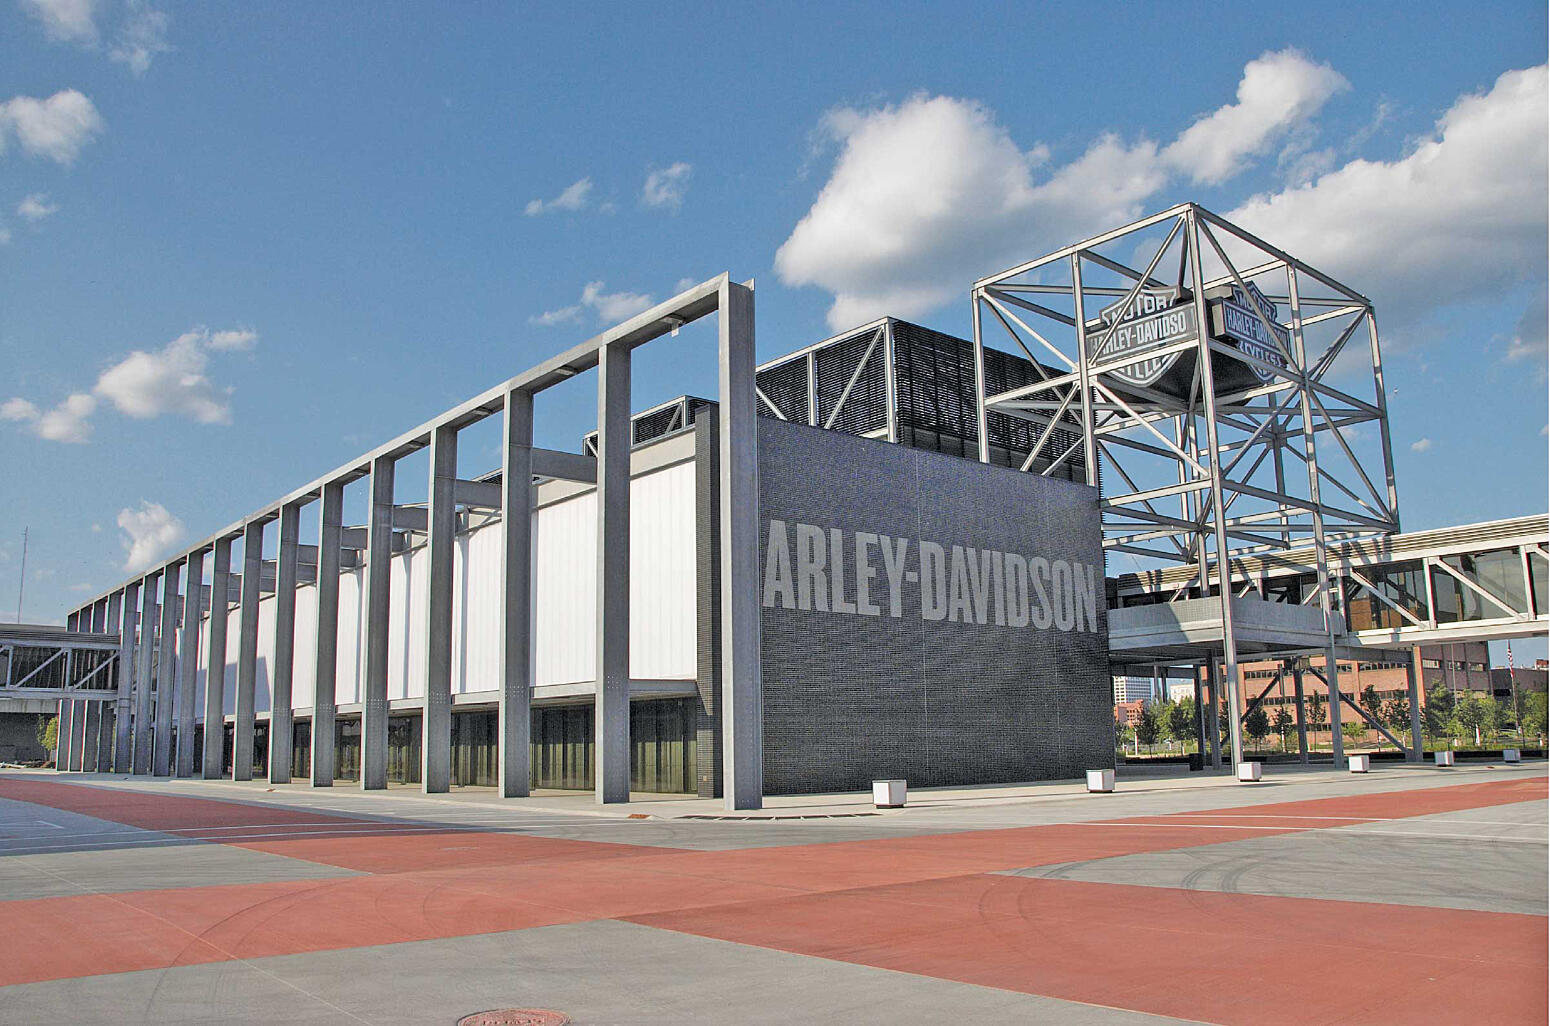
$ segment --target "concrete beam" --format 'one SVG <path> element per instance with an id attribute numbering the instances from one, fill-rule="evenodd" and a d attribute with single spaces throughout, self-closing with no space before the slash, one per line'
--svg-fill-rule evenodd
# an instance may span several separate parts
<path id="1" fill-rule="evenodd" d="M 201 769 L 204 780 L 223 777 L 224 719 L 228 634 L 230 614 L 229 602 L 216 600 L 210 605 L 209 642 L 205 657 L 206 685 Z M 213 542 L 211 595 L 225 596 L 229 593 L 232 538 L 226 537 Z"/>
<path id="2" fill-rule="evenodd" d="M 459 479 L 454 482 L 454 500 L 460 506 L 489 510 L 502 510 L 503 490 L 499 483 L 491 481 L 476 481 Z"/>
<path id="3" fill-rule="evenodd" d="M 629 684 L 630 586 L 630 547 L 631 351 L 626 345 L 604 347 L 598 354 L 598 375 L 596 619 L 595 774 L 595 792 L 598 803 L 620 803 L 629 801 L 630 768 Z"/>
<path id="4" fill-rule="evenodd" d="M 197 681 L 199 662 L 199 638 L 204 589 L 203 585 L 204 549 L 189 553 L 185 571 L 184 592 L 180 641 L 180 665 L 175 709 L 177 725 L 176 748 L 174 772 L 177 777 L 185 778 L 194 776 L 194 737 L 196 721 Z"/>
<path id="5" fill-rule="evenodd" d="M 271 711 L 268 735 L 268 778 L 271 783 L 290 782 L 293 744 L 292 691 L 295 639 L 295 611 L 298 574 L 300 503 L 289 503 L 282 507 L 279 519 L 275 603 L 275 632 L 271 668 Z"/>
<path id="6" fill-rule="evenodd" d="M 177 672 L 176 640 L 179 604 L 179 581 L 181 569 L 178 565 L 170 565 L 163 571 L 159 631 L 159 647 L 155 696 L 153 768 L 154 775 L 164 777 L 171 776 L 173 764 L 172 734 Z"/>
<path id="7" fill-rule="evenodd" d="M 313 714 L 311 724 L 311 774 L 313 787 L 331 787 L 334 780 L 339 577 L 340 573 L 344 483 L 336 481 L 323 485 L 320 498 L 320 518 L 316 597 L 317 603 Z"/>
<path id="8" fill-rule="evenodd" d="M 457 429 L 450 426 L 435 427 L 431 436 L 428 492 L 427 526 L 428 534 L 428 575 L 425 614 L 425 696 L 422 708 L 421 783 L 423 793 L 447 793 L 451 780 L 451 684 L 454 565 L 456 542 Z"/>
<path id="9" fill-rule="evenodd" d="M 429 529 L 429 510 L 422 506 L 412 506 L 404 505 L 394 507 L 392 512 L 393 526 L 395 530 L 426 534 Z"/>
<path id="10" fill-rule="evenodd" d="M 393 502 L 395 458 L 383 456 L 373 460 L 370 479 L 370 506 L 366 573 L 365 670 L 362 721 L 360 784 L 366 790 L 386 788 L 388 728 L 388 675 L 392 549 L 394 506 Z"/>
<path id="11" fill-rule="evenodd" d="M 599 460 L 584 455 L 539 448 L 531 448 L 531 469 L 534 476 L 587 483 L 597 483 Z"/>
<path id="12" fill-rule="evenodd" d="M 721 289 L 719 327 L 719 507 L 721 534 L 721 703 L 722 711 L 723 801 L 728 810 L 762 808 L 762 687 L 760 663 L 759 543 L 754 331 L 754 297 L 751 289 L 726 282 Z"/>
<path id="13" fill-rule="evenodd" d="M 527 392 L 511 391 L 505 398 L 503 459 L 501 483 L 502 533 L 501 689 L 498 715 L 499 743 L 499 787 L 502 797 L 526 797 L 530 790 L 531 620 L 531 534 L 533 399 Z"/>
<path id="14" fill-rule="evenodd" d="M 243 568 L 241 591 L 237 677 L 234 699 L 234 723 L 232 780 L 237 781 L 252 780 L 254 746 L 255 702 L 264 523 L 256 520 L 245 525 L 243 536 Z"/>

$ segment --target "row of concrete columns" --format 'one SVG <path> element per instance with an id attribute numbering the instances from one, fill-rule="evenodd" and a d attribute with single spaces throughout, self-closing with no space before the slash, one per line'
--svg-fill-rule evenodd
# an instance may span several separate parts
<path id="1" fill-rule="evenodd" d="M 126 585 L 102 606 L 118 613 L 122 639 L 115 765 L 138 773 L 193 775 L 194 678 L 201 665 L 207 670 L 203 777 L 220 776 L 232 543 L 242 538 L 234 724 L 233 779 L 252 778 L 259 602 L 265 585 L 264 534 L 268 521 L 279 520 L 273 583 L 276 597 L 268 761 L 270 781 L 289 781 L 292 758 L 291 685 L 294 659 L 295 591 L 301 576 L 300 516 L 305 506 L 317 505 L 320 542 L 310 554 L 317 587 L 315 694 L 311 732 L 311 784 L 333 785 L 339 577 L 344 549 L 365 552 L 364 665 L 360 787 L 377 790 L 387 785 L 389 637 L 394 539 L 409 531 L 426 537 L 429 564 L 421 748 L 421 787 L 431 794 L 451 787 L 453 562 L 460 507 L 502 510 L 501 673 L 497 684 L 500 732 L 499 788 L 505 797 L 525 796 L 529 787 L 531 548 L 533 474 L 595 481 L 597 492 L 595 777 L 598 802 L 628 801 L 630 774 L 629 706 L 631 349 L 684 321 L 672 312 L 596 341 L 578 360 L 595 355 L 598 378 L 598 442 L 595 462 L 533 447 L 533 396 L 575 372 L 541 366 L 472 415 L 434 423 L 423 436 L 383 452 Z M 759 697 L 753 315 L 752 290 L 721 278 L 690 301 L 699 317 L 711 295 L 720 308 L 722 511 L 724 574 L 723 616 L 727 802 L 737 808 L 757 808 L 763 796 Z M 458 480 L 457 448 L 460 429 L 498 411 L 504 418 L 501 484 Z M 394 499 L 396 464 L 405 454 L 429 446 L 430 470 L 426 508 L 398 506 Z M 363 476 L 368 479 L 369 513 L 365 530 L 343 528 L 343 488 Z M 211 579 L 210 624 L 205 652 L 197 651 L 205 557 L 209 554 Z M 174 651 L 180 575 L 183 595 L 180 650 Z M 158 581 L 161 585 L 159 653 L 156 649 Z M 176 722 L 177 751 L 166 748 Z M 535 451 L 547 457 L 543 470 L 535 465 Z"/>

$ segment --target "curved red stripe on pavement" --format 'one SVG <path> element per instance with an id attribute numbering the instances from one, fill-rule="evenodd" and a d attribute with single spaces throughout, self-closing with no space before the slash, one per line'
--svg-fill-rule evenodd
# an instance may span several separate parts
<path id="1" fill-rule="evenodd" d="M 1546 937 L 1544 917 L 1001 876 L 978 876 L 757 902 L 743 906 L 630 917 L 635 923 L 701 936 L 1007 990 L 1213 1022 L 1255 1024 L 1453 1021 L 1518 1023 L 1546 1021 Z"/>
<path id="2" fill-rule="evenodd" d="M 238 802 L 151 793 L 73 783 L 31 780 L 0 776 L 0 798 L 26 802 L 149 830 L 159 831 L 204 829 L 229 826 L 361 823 L 360 819 L 265 804 L 243 804 Z"/>

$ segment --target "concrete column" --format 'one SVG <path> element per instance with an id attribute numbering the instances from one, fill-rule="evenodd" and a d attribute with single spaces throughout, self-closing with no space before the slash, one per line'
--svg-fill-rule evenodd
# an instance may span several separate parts
<path id="1" fill-rule="evenodd" d="M 72 731 L 71 770 L 84 773 L 86 764 L 87 732 L 87 723 L 88 709 L 97 703 L 77 699 L 74 703 L 75 708 L 72 714 Z"/>
<path id="2" fill-rule="evenodd" d="M 194 737 L 196 720 L 197 678 L 199 663 L 199 634 L 203 602 L 203 584 L 204 550 L 189 553 L 184 572 L 184 595 L 180 633 L 179 672 L 176 694 L 175 715 L 177 725 L 174 770 L 176 775 L 185 779 L 194 775 Z"/>
<path id="3" fill-rule="evenodd" d="M 1412 737 L 1411 750 L 1407 755 L 1407 761 L 1422 762 L 1425 754 L 1421 705 L 1421 650 L 1419 645 L 1410 650 L 1410 657 L 1407 663 L 1407 688 Z"/>
<path id="4" fill-rule="evenodd" d="M 204 779 L 215 779 L 224 776 L 223 758 L 226 675 L 230 603 L 229 598 L 232 537 L 217 539 L 213 547 L 208 648 L 205 659 L 206 683 L 201 771 Z"/>
<path id="5" fill-rule="evenodd" d="M 140 616 L 139 621 L 139 664 L 137 668 L 133 709 L 133 774 L 146 776 L 151 770 L 153 718 L 152 693 L 154 684 L 155 634 L 157 620 L 156 587 L 158 576 L 153 574 L 142 579 Z"/>
<path id="6" fill-rule="evenodd" d="M 1332 645 L 1327 650 L 1324 671 L 1324 678 L 1327 686 L 1329 707 L 1328 713 L 1332 743 L 1332 751 L 1334 766 L 1338 769 L 1345 769 L 1345 761 L 1343 750 L 1342 714 L 1339 685 L 1338 657 Z"/>
<path id="7" fill-rule="evenodd" d="M 757 459 L 757 422 L 755 402 L 754 299 L 751 289 L 725 281 L 721 287 L 719 319 L 719 492 L 721 579 L 721 700 L 723 720 L 723 802 L 728 810 L 762 808 L 762 687 L 760 661 L 759 510 Z"/>
<path id="8" fill-rule="evenodd" d="M 176 640 L 179 617 L 179 586 L 180 566 L 172 563 L 163 573 L 161 606 L 159 622 L 159 649 L 155 698 L 153 771 L 156 776 L 171 776 L 173 763 L 172 730 L 178 667 Z"/>
<path id="9" fill-rule="evenodd" d="M 1307 731 L 1302 670 L 1294 664 L 1291 670 L 1293 676 L 1295 696 L 1296 723 L 1298 735 L 1300 759 L 1303 764 L 1308 764 L 1310 760 L 1307 736 Z"/>
<path id="10" fill-rule="evenodd" d="M 1200 675 L 1200 668 L 1191 666 L 1191 671 L 1193 682 L 1195 709 L 1195 724 L 1197 739 L 1197 753 L 1200 757 L 1201 767 L 1205 766 L 1208 749 L 1206 734 L 1206 712 L 1204 698 L 1204 691 Z"/>
<path id="11" fill-rule="evenodd" d="M 313 787 L 332 786 L 334 779 L 339 576 L 343 511 L 343 483 L 331 482 L 322 486 L 319 505 L 320 521 L 316 592 L 317 598 L 315 672 L 315 688 L 311 729 L 311 774 Z"/>
<path id="12" fill-rule="evenodd" d="M 84 772 L 96 772 L 98 767 L 99 736 L 102 724 L 102 719 L 105 703 L 101 701 L 91 701 L 84 703 L 83 745 L 81 767 Z"/>
<path id="13" fill-rule="evenodd" d="M 292 503 L 282 506 L 279 517 L 275 604 L 275 634 L 270 672 L 271 688 L 268 771 L 270 783 L 290 782 L 293 744 L 292 689 L 294 653 L 295 600 L 299 543 L 300 505 Z"/>
<path id="14" fill-rule="evenodd" d="M 70 748 L 72 735 L 71 726 L 73 715 L 73 700 L 62 699 L 57 702 L 56 715 L 56 746 L 54 759 L 56 772 L 68 772 Z"/>
<path id="15" fill-rule="evenodd" d="M 126 773 L 131 772 L 132 756 L 131 712 L 137 666 L 136 627 L 138 617 L 137 608 L 140 586 L 138 582 L 129 582 L 119 594 L 117 624 L 120 630 L 119 662 L 117 667 L 118 687 L 115 702 L 113 772 Z"/>
<path id="16" fill-rule="evenodd" d="M 451 683 L 454 565 L 457 515 L 455 499 L 457 472 L 457 429 L 449 424 L 432 429 L 428 491 L 428 578 L 425 614 L 425 696 L 422 708 L 421 779 L 423 794 L 448 792 L 451 780 Z"/>
<path id="17" fill-rule="evenodd" d="M 502 797 L 526 797 L 530 790 L 531 613 L 531 483 L 533 407 L 532 394 L 516 391 L 506 395 L 502 473 L 502 608 L 501 661 L 502 673 L 498 715 L 499 745 L 499 786 Z"/>
<path id="18" fill-rule="evenodd" d="M 381 789 L 386 787 L 388 728 L 388 670 L 391 584 L 392 526 L 395 461 L 388 457 L 379 457 L 372 462 L 370 481 L 370 512 L 368 526 L 366 584 L 366 641 L 364 695 L 362 718 L 360 779 L 362 790 Z"/>
<path id="19" fill-rule="evenodd" d="M 254 749 L 255 697 L 260 597 L 261 588 L 264 521 L 253 521 L 245 524 L 243 536 L 243 566 L 240 589 L 239 648 L 234 706 L 234 736 L 232 780 L 237 781 L 251 781 Z"/>
<path id="20" fill-rule="evenodd" d="M 1210 695 L 1209 720 L 1210 741 L 1213 767 L 1218 769 L 1222 767 L 1220 716 L 1221 690 L 1220 691 L 1221 674 L 1216 662 L 1213 658 L 1207 664 Z"/>
<path id="21" fill-rule="evenodd" d="M 101 705 L 97 755 L 97 772 L 107 773 L 112 771 L 114 755 L 114 728 L 116 717 L 116 704 L 105 700 Z"/>
<path id="22" fill-rule="evenodd" d="M 595 708 L 595 794 L 598 803 L 616 803 L 629 801 L 630 764 L 629 698 L 630 534 L 631 352 L 627 344 L 614 344 L 598 350 L 597 514 Z"/>

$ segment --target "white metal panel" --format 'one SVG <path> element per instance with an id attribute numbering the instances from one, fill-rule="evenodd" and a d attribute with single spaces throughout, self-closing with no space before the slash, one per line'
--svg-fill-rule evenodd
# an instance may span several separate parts
<path id="1" fill-rule="evenodd" d="M 205 670 L 201 664 L 196 671 L 195 696 L 195 721 L 202 723 L 204 719 L 204 706 L 207 678 Z M 199 664 L 205 663 L 204 654 L 209 652 L 209 620 L 207 616 L 201 620 L 198 634 L 198 642 L 200 655 Z"/>
<path id="2" fill-rule="evenodd" d="M 272 700 L 272 681 L 274 645 L 276 633 L 276 599 L 271 595 L 260 599 L 258 610 L 258 644 L 255 662 L 254 707 L 255 712 L 267 712 L 271 710 Z"/>
<path id="3" fill-rule="evenodd" d="M 697 671 L 696 634 L 696 524 L 694 463 L 685 463 L 633 479 L 631 491 L 631 678 L 644 680 L 695 679 Z"/>
<path id="4" fill-rule="evenodd" d="M 292 709 L 309 708 L 313 705 L 316 675 L 315 659 L 316 653 L 316 628 L 317 590 L 315 585 L 298 585 L 296 592 L 294 639 L 294 663 L 292 673 Z"/>
<path id="5" fill-rule="evenodd" d="M 594 491 L 536 510 L 532 533 L 534 541 L 534 684 L 543 685 L 595 680 L 595 637 L 596 499 Z"/>
<path id="6" fill-rule="evenodd" d="M 684 463 L 633 479 L 631 493 L 631 676 L 635 679 L 694 679 L 696 674 L 696 621 L 695 480 L 693 463 Z M 544 685 L 592 681 L 595 677 L 595 609 L 596 511 L 595 493 L 588 492 L 537 510 L 534 527 L 535 549 L 535 684 Z"/>
<path id="7" fill-rule="evenodd" d="M 501 535 L 498 524 L 491 524 L 459 537 L 454 562 L 454 615 L 453 686 L 455 694 L 496 690 L 500 687 L 501 573 Z"/>
<path id="8" fill-rule="evenodd" d="M 340 573 L 338 629 L 336 660 L 336 704 L 360 703 L 361 699 L 361 676 L 364 664 L 362 623 L 364 614 L 363 608 L 364 570 L 358 567 Z"/>

